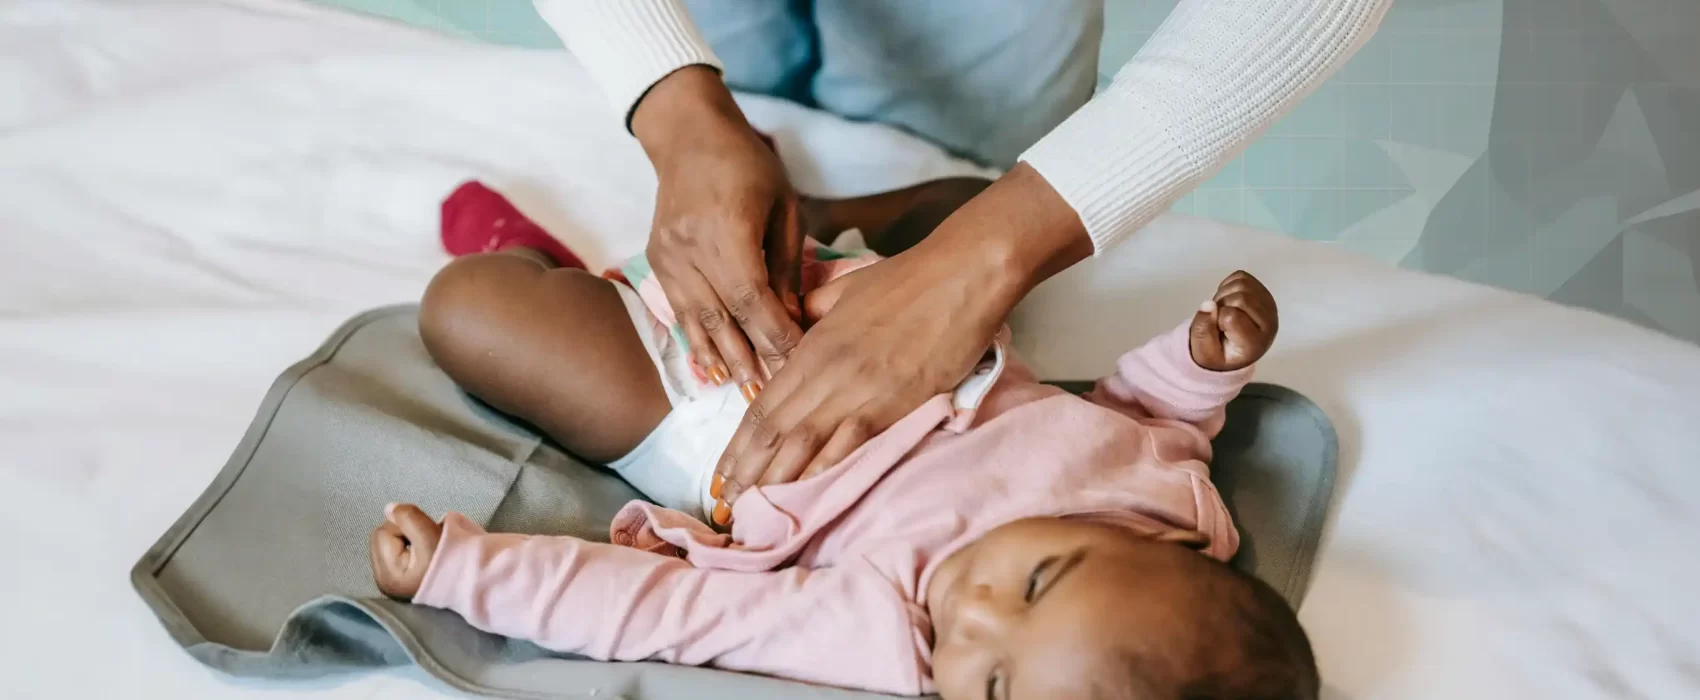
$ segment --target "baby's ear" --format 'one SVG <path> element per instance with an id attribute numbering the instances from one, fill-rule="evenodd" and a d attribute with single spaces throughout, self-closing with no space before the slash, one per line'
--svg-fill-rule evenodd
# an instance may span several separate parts
<path id="1" fill-rule="evenodd" d="M 1211 538 L 1208 534 L 1193 530 L 1173 530 L 1156 536 L 1154 539 L 1159 542 L 1179 544 L 1188 548 L 1201 551 L 1209 547 L 1211 543 Z"/>

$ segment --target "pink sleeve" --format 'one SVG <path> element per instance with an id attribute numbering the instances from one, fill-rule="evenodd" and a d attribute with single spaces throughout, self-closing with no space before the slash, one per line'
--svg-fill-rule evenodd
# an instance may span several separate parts
<path id="1" fill-rule="evenodd" d="M 1201 368 L 1192 360 L 1188 333 L 1190 320 L 1118 358 L 1117 373 L 1099 381 L 1096 388 L 1085 397 L 1098 404 L 1137 418 L 1175 419 L 1195 425 L 1209 437 L 1214 437 L 1222 427 L 1225 407 L 1252 378 L 1253 367 L 1229 372 L 1217 372 Z"/>
<path id="2" fill-rule="evenodd" d="M 489 534 L 458 513 L 444 518 L 444 534 L 414 603 L 455 611 L 476 628 L 599 660 L 652 660 L 759 673 L 797 680 L 911 696 L 923 692 L 925 644 L 911 616 L 916 613 L 896 584 L 869 568 L 786 569 L 758 573 L 698 568 L 680 558 L 569 537 Z"/>

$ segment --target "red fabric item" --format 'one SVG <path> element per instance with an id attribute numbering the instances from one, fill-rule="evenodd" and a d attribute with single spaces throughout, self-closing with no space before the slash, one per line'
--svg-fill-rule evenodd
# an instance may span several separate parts
<path id="1" fill-rule="evenodd" d="M 562 243 L 524 215 L 503 196 L 477 181 L 468 181 L 460 186 L 443 201 L 441 208 L 441 238 L 445 251 L 456 257 L 477 253 L 498 251 L 517 246 L 534 248 L 550 256 L 560 267 L 584 269 L 586 265 Z"/>
<path id="2" fill-rule="evenodd" d="M 493 252 L 517 246 L 540 250 L 555 260 L 561 267 L 587 269 L 583 261 L 562 243 L 524 215 L 503 196 L 476 180 L 463 183 L 443 201 L 441 208 L 441 238 L 445 251 L 456 257 L 477 253 Z M 757 132 L 759 138 L 771 149 L 777 150 L 775 141 L 765 133 Z"/>

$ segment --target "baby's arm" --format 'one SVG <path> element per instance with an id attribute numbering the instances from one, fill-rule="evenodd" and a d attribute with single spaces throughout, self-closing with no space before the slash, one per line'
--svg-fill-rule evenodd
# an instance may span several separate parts
<path id="1" fill-rule="evenodd" d="M 1222 428 L 1225 407 L 1251 379 L 1253 364 L 1268 351 L 1279 325 L 1274 298 L 1259 280 L 1244 272 L 1235 272 L 1221 283 L 1213 299 L 1205 303 L 1191 320 L 1120 357 L 1115 374 L 1100 380 L 1086 399 L 1134 417 L 1172 419 L 1193 424 L 1211 438 Z"/>
<path id="2" fill-rule="evenodd" d="M 920 694 L 920 662 L 906 598 L 893 582 L 869 568 L 787 569 L 765 572 L 741 572 L 696 568 L 683 559 L 575 538 L 486 533 L 466 518 L 453 513 L 442 522 L 440 540 L 421 556 L 430 558 L 412 600 L 416 603 L 455 611 L 480 630 L 533 641 L 547 648 L 603 660 L 654 660 L 759 673 L 798 680 L 898 694 Z M 391 522 L 430 519 L 411 506 L 397 506 L 388 517 Z M 374 535 L 374 571 L 386 593 L 407 593 L 386 589 L 379 535 Z"/>

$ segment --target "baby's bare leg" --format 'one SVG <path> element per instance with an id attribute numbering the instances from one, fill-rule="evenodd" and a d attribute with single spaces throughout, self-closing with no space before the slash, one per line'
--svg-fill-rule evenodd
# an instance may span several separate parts
<path id="1" fill-rule="evenodd" d="M 419 327 L 428 353 L 463 388 L 496 408 L 532 423 L 579 457 L 601 463 L 612 461 L 633 450 L 671 410 L 658 374 L 613 284 L 581 270 L 556 268 L 546 257 L 521 247 L 501 252 L 470 255 L 456 259 L 436 275 L 422 298 Z"/>
<path id="2" fill-rule="evenodd" d="M 869 248 L 886 258 L 901 253 L 916 244 L 965 203 L 989 186 L 991 181 L 980 178 L 959 177 L 935 180 L 898 190 L 848 199 L 804 198 L 802 203 L 806 232 L 820 242 L 831 244 L 838 233 L 850 228 L 860 229 Z"/>

